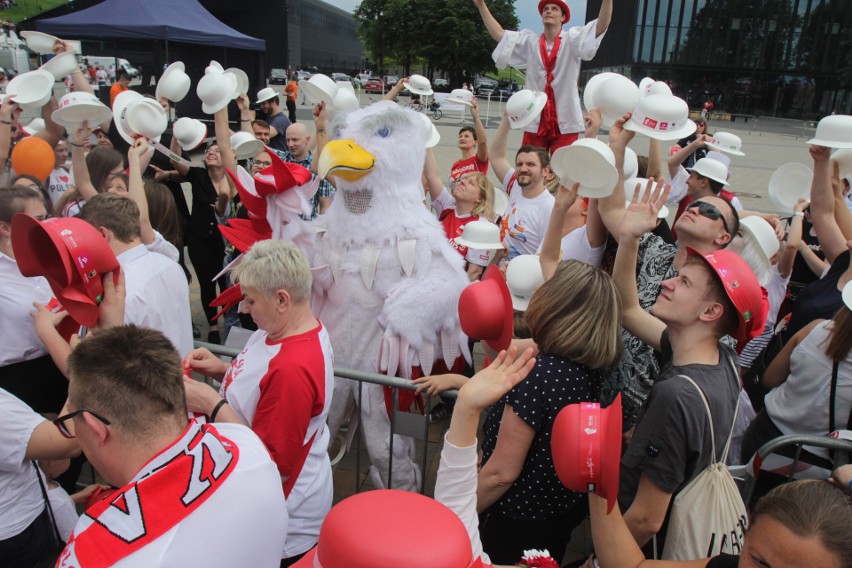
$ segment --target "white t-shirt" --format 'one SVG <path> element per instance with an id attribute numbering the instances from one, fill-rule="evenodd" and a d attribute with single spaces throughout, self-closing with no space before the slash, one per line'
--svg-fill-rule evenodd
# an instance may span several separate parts
<path id="1" fill-rule="evenodd" d="M 15 396 L 0 387 L 0 540 L 5 540 L 19 534 L 31 524 L 44 509 L 44 501 L 32 462 L 25 459 L 27 446 L 34 429 L 46 420 Z"/>
<path id="2" fill-rule="evenodd" d="M 562 238 L 560 246 L 560 256 L 562 261 L 571 260 L 576 260 L 585 262 L 595 267 L 600 267 L 606 246 L 606 242 L 598 247 L 592 247 L 588 239 L 587 226 L 585 225 L 574 229 Z M 541 245 L 539 245 L 537 255 L 541 253 Z"/>
<path id="3" fill-rule="evenodd" d="M 33 320 L 29 313 L 34 310 L 33 302 L 47 304 L 54 296 L 46 279 L 42 277 L 23 277 L 15 260 L 0 253 L 0 366 L 36 359 L 46 354 L 46 349 L 36 334 Z"/>
<path id="4" fill-rule="evenodd" d="M 47 489 L 48 497 L 56 523 L 57 529 L 61 538 L 66 542 L 70 537 L 79 518 L 76 510 L 76 506 L 68 494 L 58 483 L 55 487 L 51 487 Z"/>
<path id="5" fill-rule="evenodd" d="M 118 255 L 117 258 L 125 273 L 126 287 L 125 322 L 161 331 L 170 339 L 182 357 L 194 348 L 192 332 L 191 310 L 189 300 L 189 289 L 184 272 L 177 263 L 163 255 L 152 253 L 141 244 Z"/>
<path id="6" fill-rule="evenodd" d="M 502 218 L 501 234 L 503 242 L 508 252 L 508 260 L 523 254 L 536 254 L 544 237 L 555 200 L 554 196 L 546 189 L 539 195 L 530 199 L 523 196 L 521 187 L 517 185 L 515 178 L 515 169 L 511 168 L 503 180 L 503 186 L 509 194 L 509 202 Z"/>
<path id="7" fill-rule="evenodd" d="M 48 179 L 48 184 L 47 188 L 53 204 L 57 203 L 64 193 L 74 186 L 74 182 L 73 173 L 63 167 L 56 167 L 51 173 Z"/>

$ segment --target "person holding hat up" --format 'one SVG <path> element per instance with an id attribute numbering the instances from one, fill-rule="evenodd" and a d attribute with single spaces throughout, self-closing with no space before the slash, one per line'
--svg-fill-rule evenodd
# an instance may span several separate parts
<path id="1" fill-rule="evenodd" d="M 558 148 L 572 144 L 584 129 L 583 117 L 577 87 L 581 60 L 592 60 L 611 21 L 613 6 L 612 0 L 602 0 L 598 18 L 581 27 L 572 27 L 566 31 L 561 28 L 570 18 L 570 10 L 565 0 L 539 0 L 538 9 L 545 29 L 540 36 L 530 30 L 506 31 L 490 12 L 484 0 L 473 0 L 489 33 L 498 44 L 492 55 L 498 68 L 504 69 L 508 66 L 526 66 L 526 88 L 546 93 L 548 101 L 540 117 L 526 126 L 522 144 L 532 144 L 549 150 L 551 154 Z"/>

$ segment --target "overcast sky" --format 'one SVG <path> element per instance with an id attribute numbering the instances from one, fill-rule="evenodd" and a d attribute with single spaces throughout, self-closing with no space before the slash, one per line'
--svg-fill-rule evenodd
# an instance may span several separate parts
<path id="1" fill-rule="evenodd" d="M 516 11 L 520 20 L 521 28 L 527 28 L 537 31 L 541 31 L 541 20 L 537 8 L 538 3 L 534 0 L 515 0 Z M 571 25 L 583 25 L 585 21 L 586 0 L 566 0 L 571 10 L 571 19 L 568 24 Z M 341 8 L 350 12 L 354 10 L 360 2 L 360 0 L 323 0 L 328 3 Z M 460 1 L 471 1 L 469 0 L 457 0 Z"/>

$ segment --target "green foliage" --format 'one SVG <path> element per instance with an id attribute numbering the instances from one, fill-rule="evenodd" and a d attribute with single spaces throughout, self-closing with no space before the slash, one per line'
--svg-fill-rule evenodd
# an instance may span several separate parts
<path id="1" fill-rule="evenodd" d="M 0 19 L 8 20 L 16 23 L 66 3 L 70 0 L 17 0 L 17 6 L 4 10 L 0 11 Z"/>
<path id="2" fill-rule="evenodd" d="M 363 45 L 380 70 L 388 57 L 402 63 L 405 75 L 409 73 L 411 64 L 418 60 L 425 61 L 429 75 L 438 70 L 445 72 L 456 82 L 479 73 L 495 70 L 491 56 L 495 43 L 486 30 L 477 10 L 470 0 L 431 0 L 427 2 L 412 0 L 363 0 L 355 12 L 355 19 Z M 492 13 L 505 29 L 517 29 L 518 21 L 512 0 L 492 0 L 487 4 Z"/>

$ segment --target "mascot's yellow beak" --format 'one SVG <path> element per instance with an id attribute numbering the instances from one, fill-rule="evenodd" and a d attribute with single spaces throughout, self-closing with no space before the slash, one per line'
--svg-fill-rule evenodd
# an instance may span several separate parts
<path id="1" fill-rule="evenodd" d="M 375 169 L 375 157 L 351 140 L 342 139 L 328 142 L 323 149 L 318 164 L 318 175 L 322 178 L 333 176 L 352 182 L 361 178 Z"/>

